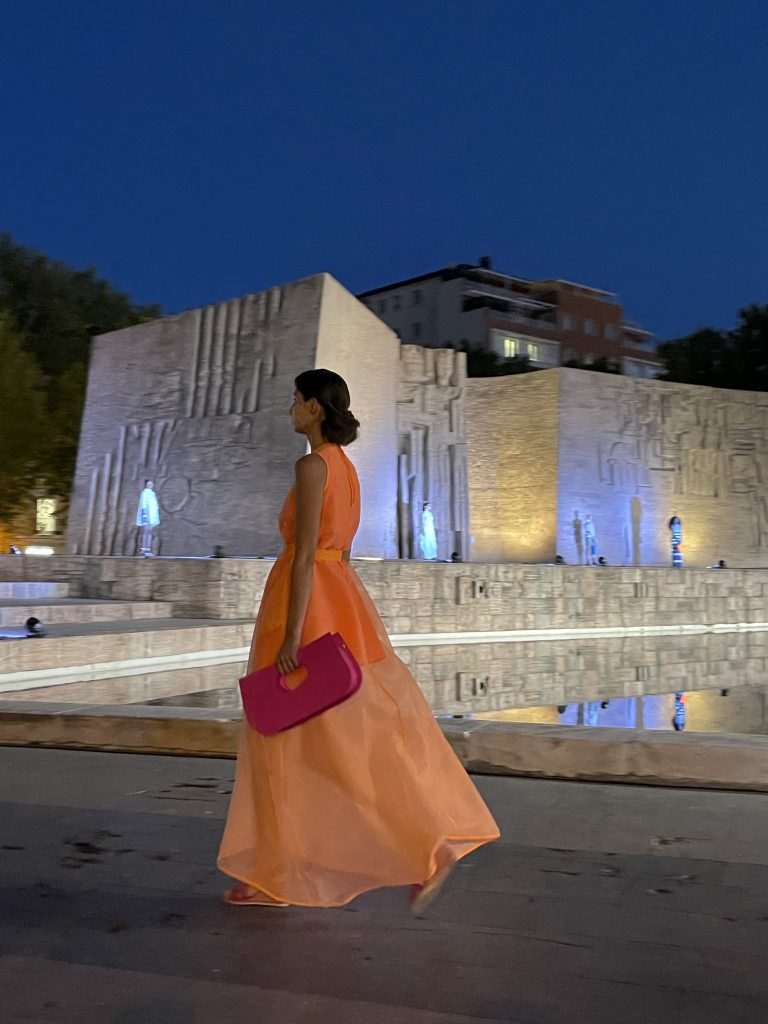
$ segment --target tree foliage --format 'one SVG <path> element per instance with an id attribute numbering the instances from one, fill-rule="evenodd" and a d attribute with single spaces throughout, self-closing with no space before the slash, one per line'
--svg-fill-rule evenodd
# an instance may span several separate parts
<path id="1" fill-rule="evenodd" d="M 42 484 L 48 493 L 68 497 L 75 465 L 92 336 L 154 319 L 161 314 L 158 306 L 139 306 L 98 276 L 93 268 L 78 270 L 14 241 L 9 234 L 0 234 L 0 315 L 3 319 L 3 340 L 13 366 L 4 358 L 0 364 L 0 395 L 9 395 L 24 381 L 23 388 L 13 405 L 18 421 L 4 407 L 0 412 L 0 450 L 15 449 L 15 440 L 26 439 L 17 456 L 3 468 L 0 516 L 8 514 L 10 495 L 18 506 L 28 502 L 37 486 Z M 38 454 L 32 460 L 23 453 L 33 450 Z"/>
<path id="2" fill-rule="evenodd" d="M 467 373 L 469 377 L 488 377 L 531 372 L 536 369 L 530 365 L 528 357 L 520 357 L 504 358 L 480 345 L 463 341 L 459 349 L 467 354 Z"/>
<path id="3" fill-rule="evenodd" d="M 22 334 L 25 349 L 34 355 L 47 378 L 55 379 L 76 363 L 87 364 L 91 336 L 133 325 L 160 316 L 159 306 L 136 306 L 128 297 L 97 276 L 95 269 L 78 270 L 13 241 L 9 234 L 0 236 L 0 308 L 11 312 Z"/>
<path id="4" fill-rule="evenodd" d="M 45 398 L 43 377 L 33 356 L 22 348 L 21 335 L 9 314 L 0 312 L 0 518 L 8 517 L 20 507 L 33 488 L 39 471 L 41 446 L 44 442 L 45 430 Z"/>
<path id="5" fill-rule="evenodd" d="M 739 320 L 734 330 L 722 331 L 711 328 L 700 329 L 685 337 L 667 342 L 659 346 L 658 353 L 666 368 L 660 379 L 730 389 L 768 391 L 768 306 L 753 305 L 739 311 Z"/>

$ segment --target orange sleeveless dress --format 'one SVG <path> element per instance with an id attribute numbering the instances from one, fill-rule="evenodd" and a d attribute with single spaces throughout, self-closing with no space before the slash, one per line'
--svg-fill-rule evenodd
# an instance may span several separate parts
<path id="1" fill-rule="evenodd" d="M 360 492 L 356 470 L 340 447 L 328 443 L 315 450 L 326 463 L 327 473 L 312 590 L 302 635 L 302 645 L 328 632 L 340 632 L 362 667 L 362 688 L 346 702 L 293 729 L 266 738 L 243 724 L 232 800 L 218 858 L 219 869 L 277 901 L 306 906 L 329 907 L 344 905 L 368 889 L 424 883 L 437 872 L 438 858 L 448 847 L 458 859 L 499 836 L 497 824 L 443 735 L 415 679 L 393 651 L 375 607 L 350 564 L 340 554 L 350 548 L 360 519 Z M 286 546 L 268 577 L 256 623 L 248 670 L 273 663 L 282 643 L 288 609 L 295 524 L 295 492 L 291 490 L 278 521 Z"/>

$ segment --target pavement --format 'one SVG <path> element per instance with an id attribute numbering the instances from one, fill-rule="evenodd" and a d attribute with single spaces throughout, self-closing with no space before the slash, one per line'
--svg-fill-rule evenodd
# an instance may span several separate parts
<path id="1" fill-rule="evenodd" d="M 768 794 L 681 790 L 495 777 L 474 777 L 502 828 L 503 839 L 463 860 L 424 921 L 409 916 L 405 890 L 377 890 L 341 910 L 229 908 L 215 898 L 226 883 L 213 866 L 235 764 L 227 760 L 0 747 L 0 1024 L 481 1024 L 766 1024 L 768 1008 Z"/>

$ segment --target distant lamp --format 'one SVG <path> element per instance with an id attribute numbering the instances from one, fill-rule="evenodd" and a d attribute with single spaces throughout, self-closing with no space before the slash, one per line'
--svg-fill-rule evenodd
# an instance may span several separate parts
<path id="1" fill-rule="evenodd" d="M 27 619 L 25 623 L 25 628 L 27 636 L 31 637 L 36 636 L 41 636 L 45 635 L 45 628 L 42 622 L 37 618 L 33 616 Z"/>
<path id="2" fill-rule="evenodd" d="M 55 550 L 51 547 L 43 545 L 30 545 L 25 548 L 24 552 L 26 555 L 37 556 L 52 556 Z"/>
<path id="3" fill-rule="evenodd" d="M 22 551 L 19 547 L 15 545 L 11 545 L 9 553 L 13 555 L 22 555 Z"/>

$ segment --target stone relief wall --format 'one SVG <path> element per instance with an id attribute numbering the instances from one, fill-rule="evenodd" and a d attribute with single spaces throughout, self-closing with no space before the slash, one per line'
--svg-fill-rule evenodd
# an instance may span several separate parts
<path id="1" fill-rule="evenodd" d="M 398 455 L 397 505 L 398 551 L 400 558 L 421 558 L 419 541 L 423 503 L 429 500 L 434 516 L 438 545 L 438 560 L 447 560 L 456 550 L 464 560 L 469 557 L 469 523 L 465 397 L 467 383 L 465 354 L 448 349 L 435 349 L 403 344 L 400 354 L 400 381 L 397 398 Z"/>
<path id="2" fill-rule="evenodd" d="M 68 541 L 71 552 L 104 555 L 134 554 L 136 550 L 135 510 L 144 479 L 153 478 L 160 502 L 162 522 L 157 532 L 156 552 L 165 555 L 208 555 L 218 543 L 229 554 L 273 554 L 282 546 L 276 523 L 277 513 L 294 480 L 294 461 L 305 452 L 305 441 L 292 430 L 288 414 L 295 375 L 316 363 L 322 309 L 331 278 L 319 275 L 289 285 L 105 335 L 95 340 L 69 520 Z M 390 546 L 372 553 L 394 554 L 395 429 L 393 423 L 361 443 L 362 464 L 373 450 L 384 447 L 391 466 L 389 510 L 370 504 L 367 514 L 377 536 L 390 533 Z M 394 351 L 397 343 L 392 332 L 351 296 L 345 319 L 347 333 Z M 353 353 L 337 351 L 334 369 L 345 375 L 361 348 Z M 393 355 L 388 388 L 394 405 L 396 365 Z M 335 281 L 331 292 L 345 292 Z"/>
<path id="3" fill-rule="evenodd" d="M 554 370 L 512 376 L 469 380 L 467 392 L 469 491 L 473 561 L 552 562 L 555 556 L 558 458 L 558 379 Z"/>
<path id="4" fill-rule="evenodd" d="M 583 520 L 590 513 L 595 521 L 599 550 L 611 564 L 642 565 L 669 565 L 671 560 L 668 521 L 673 514 L 682 519 L 684 563 L 702 567 L 722 559 L 735 566 L 768 566 L 768 395 L 629 378 L 568 369 L 546 371 L 560 376 L 558 504 L 558 548 L 570 563 L 584 559 Z"/>

